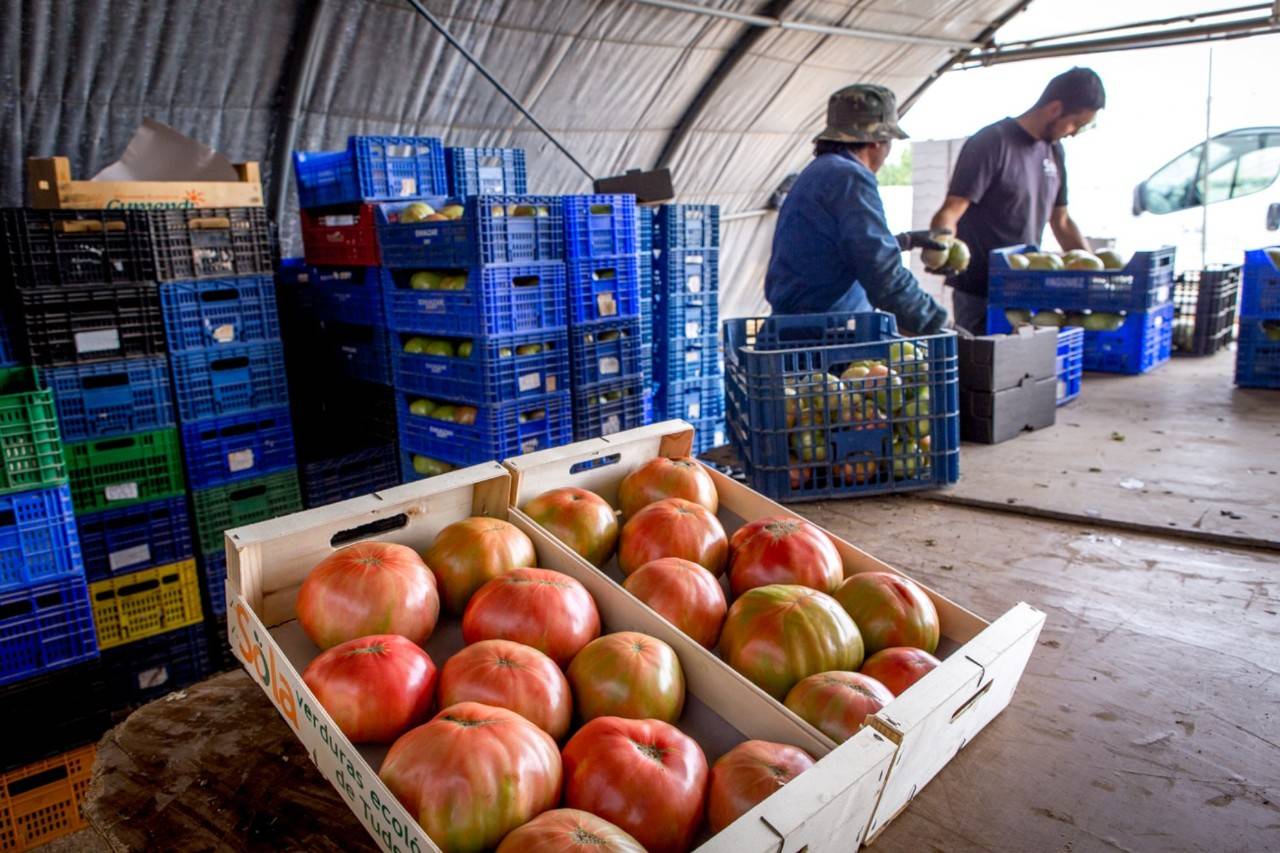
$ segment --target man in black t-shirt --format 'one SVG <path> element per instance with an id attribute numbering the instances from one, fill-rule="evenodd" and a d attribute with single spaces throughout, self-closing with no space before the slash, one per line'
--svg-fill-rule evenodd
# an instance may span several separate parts
<path id="1" fill-rule="evenodd" d="M 958 158 L 945 201 L 931 221 L 932 229 L 949 229 L 970 247 L 972 259 L 966 272 L 950 276 L 946 282 L 954 288 L 954 324 L 978 335 L 986 332 L 988 259 L 989 251 L 1017 244 L 1039 244 L 1047 223 L 1063 251 L 1088 248 L 1082 232 L 1068 213 L 1066 172 L 1062 141 L 1092 124 L 1096 113 L 1105 106 L 1105 92 L 1099 76 L 1091 69 L 1075 67 L 1052 79 L 1035 105 L 1017 118 L 1006 118 L 980 130 L 966 141 Z"/>

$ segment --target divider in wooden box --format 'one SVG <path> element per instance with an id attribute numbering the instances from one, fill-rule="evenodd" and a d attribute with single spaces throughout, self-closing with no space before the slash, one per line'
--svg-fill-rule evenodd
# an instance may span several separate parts
<path id="1" fill-rule="evenodd" d="M 939 612 L 942 638 L 937 654 L 944 662 L 879 712 L 868 724 L 898 746 L 890 774 L 862 840 L 869 844 L 930 780 L 1009 703 L 1045 620 L 1043 613 L 1021 602 L 991 624 L 920 583 Z M 675 420 L 506 460 L 504 464 L 512 471 L 512 515 L 526 525 L 538 526 L 516 509 L 549 489 L 573 485 L 596 493 L 616 507 L 620 482 L 629 473 L 656 456 L 690 456 L 694 435 L 691 425 Z M 769 516 L 803 517 L 709 467 L 719 495 L 719 518 L 729 535 L 745 523 Z M 910 576 L 828 532 L 841 556 L 846 577 L 859 572 L 884 571 Z M 625 578 L 614 557 L 599 570 L 617 585 Z M 593 566 L 563 545 L 559 546 L 585 570 Z M 768 694 L 743 680 L 746 689 L 773 703 Z"/>
<path id="2" fill-rule="evenodd" d="M 298 589 L 311 568 L 341 545 L 365 539 L 399 542 L 424 552 L 442 528 L 467 516 L 482 515 L 508 519 L 532 538 L 542 567 L 560 571 L 579 580 L 595 598 L 605 632 L 636 630 L 666 641 L 679 656 L 687 682 L 687 705 L 678 726 L 701 745 L 710 763 L 738 742 L 752 738 L 792 744 L 824 759 L 717 835 L 700 837 L 702 853 L 790 853 L 801 849 L 843 851 L 855 848 L 879 798 L 895 749 L 881 734 L 867 728 L 834 751 L 831 743 L 777 704 L 745 685 L 737 674 L 604 576 L 558 546 L 544 530 L 508 508 L 512 477 L 501 465 L 480 465 L 362 497 L 227 532 L 229 617 L 228 640 L 234 653 L 299 737 L 322 773 L 347 800 L 354 814 L 385 850 L 437 850 L 376 776 L 387 747 L 353 746 L 321 708 L 299 675 L 318 651 L 298 626 L 294 608 Z M 445 615 L 425 647 L 439 666 L 462 645 L 459 620 Z"/>

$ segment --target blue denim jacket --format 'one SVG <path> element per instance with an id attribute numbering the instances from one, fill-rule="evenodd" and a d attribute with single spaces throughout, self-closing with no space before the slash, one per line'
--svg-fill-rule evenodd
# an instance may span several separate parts
<path id="1" fill-rule="evenodd" d="M 798 176 L 779 213 L 765 285 L 765 295 L 776 314 L 787 314 L 882 310 L 895 314 L 901 332 L 927 334 L 941 330 L 948 319 L 947 312 L 923 289 L 903 263 L 900 250 L 888 226 L 874 173 L 849 153 L 817 156 Z"/>

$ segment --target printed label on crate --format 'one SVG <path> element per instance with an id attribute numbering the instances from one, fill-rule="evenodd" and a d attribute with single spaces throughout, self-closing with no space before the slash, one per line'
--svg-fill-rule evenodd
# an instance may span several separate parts
<path id="1" fill-rule="evenodd" d="M 542 377 L 540 371 L 519 376 L 518 385 L 520 391 L 525 392 L 531 391 L 540 388 L 542 384 Z"/>
<path id="2" fill-rule="evenodd" d="M 405 197 L 412 196 L 417 194 L 417 187 L 416 178 L 402 178 L 400 181 L 400 196 Z"/>
<path id="3" fill-rule="evenodd" d="M 126 482 L 105 487 L 104 492 L 107 501 L 128 500 L 136 500 L 139 496 L 139 487 L 137 482 Z"/>
<path id="4" fill-rule="evenodd" d="M 556 376 L 548 376 L 546 380 L 546 389 L 547 393 L 551 393 L 557 390 Z"/>
<path id="5" fill-rule="evenodd" d="M 620 432 L 622 428 L 620 416 L 616 415 L 610 415 L 603 420 L 602 425 L 602 434 L 607 435 Z"/>
<path id="6" fill-rule="evenodd" d="M 686 352 L 685 361 L 689 364 L 699 363 L 701 360 L 701 352 L 698 350 L 691 350 Z"/>
<path id="7" fill-rule="evenodd" d="M 437 375 L 449 371 L 449 366 L 447 363 L 437 362 L 427 362 L 425 365 L 427 371 L 433 375 Z"/>
<path id="8" fill-rule="evenodd" d="M 521 444 L 521 449 L 522 453 L 530 453 L 539 449 L 540 442 L 538 438 L 530 438 L 524 440 Z"/>
<path id="9" fill-rule="evenodd" d="M 348 227 L 356 225 L 358 220 L 358 216 L 347 214 L 341 215 L 332 215 L 320 217 L 319 221 L 322 226 L 327 227 Z"/>
<path id="10" fill-rule="evenodd" d="M 82 354 L 120 349 L 120 338 L 118 329 L 107 329 L 75 333 L 74 339 L 77 353 Z"/>
<path id="11" fill-rule="evenodd" d="M 446 310 L 445 300 L 441 297 L 436 297 L 432 298 L 421 298 L 417 300 L 417 305 L 420 310 L 426 313 L 444 313 Z"/>
<path id="12" fill-rule="evenodd" d="M 436 437 L 441 438 L 451 438 L 455 435 L 455 431 L 434 426 L 429 426 L 429 432 Z"/>
<path id="13" fill-rule="evenodd" d="M 477 169 L 480 194 L 502 194 L 506 190 L 502 166 L 481 166 Z"/>
<path id="14" fill-rule="evenodd" d="M 224 324 L 212 330 L 212 336 L 216 343 L 230 343 L 235 341 L 236 337 L 236 333 L 234 325 L 230 324 Z"/>
<path id="15" fill-rule="evenodd" d="M 694 420 L 699 419 L 701 415 L 701 411 L 700 402 L 691 402 L 687 408 L 687 419 Z"/>
<path id="16" fill-rule="evenodd" d="M 686 321 L 685 328 L 685 337 L 701 337 L 701 322 L 696 320 Z"/>
<path id="17" fill-rule="evenodd" d="M 620 360 L 614 357 L 605 357 L 598 360 L 598 371 L 602 375 L 610 375 L 620 373 Z"/>
<path id="18" fill-rule="evenodd" d="M 616 301 L 612 292 L 598 294 L 596 298 L 598 312 L 602 316 L 615 316 L 618 312 Z"/>
<path id="19" fill-rule="evenodd" d="M 108 561 L 111 571 L 117 571 L 123 568 L 141 563 L 149 562 L 151 558 L 151 550 L 148 543 L 108 553 Z"/>
<path id="20" fill-rule="evenodd" d="M 233 451 L 227 455 L 228 468 L 231 473 L 235 473 L 251 469 L 255 466 L 255 460 L 254 451 L 251 447 L 237 451 Z"/>
<path id="21" fill-rule="evenodd" d="M 138 688 L 143 691 L 163 686 L 169 681 L 169 674 L 165 666 L 140 671 L 137 676 Z"/>

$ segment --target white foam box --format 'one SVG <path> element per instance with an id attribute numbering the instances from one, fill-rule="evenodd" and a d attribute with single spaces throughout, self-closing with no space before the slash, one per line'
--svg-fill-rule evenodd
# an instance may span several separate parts
<path id="1" fill-rule="evenodd" d="M 886 706 L 857 735 L 876 730 L 895 748 L 889 772 L 870 812 L 849 810 L 850 818 L 867 819 L 859 828 L 842 828 L 841 836 L 811 841 L 810 850 L 851 850 L 848 838 L 870 843 L 928 782 L 1010 702 L 1044 623 L 1045 614 L 1021 602 L 990 623 L 921 584 L 939 612 L 942 636 L 937 654 L 943 663 Z M 512 507 L 518 507 L 553 487 L 576 486 L 596 493 L 616 507 L 619 485 L 625 476 L 652 458 L 690 456 L 694 430 L 684 421 L 668 421 L 613 435 L 522 456 L 503 462 L 513 473 Z M 719 494 L 719 518 L 729 536 L 746 523 L 769 516 L 803 517 L 707 466 Z M 826 793 L 818 786 L 852 784 L 871 769 L 845 764 L 842 749 L 814 730 L 830 752 L 816 767 L 825 770 L 838 763 L 822 780 L 799 777 L 790 784 L 812 789 L 815 800 Z M 909 576 L 827 531 L 841 556 L 846 577 L 861 572 L 893 572 Z M 615 557 L 598 570 L 563 544 L 559 545 L 582 571 L 596 571 L 620 588 L 623 576 Z M 739 692 L 751 693 L 789 714 L 784 706 L 740 676 Z M 541 528 L 516 508 L 511 517 L 524 527 Z M 729 600 L 727 574 L 722 580 Z"/>
<path id="2" fill-rule="evenodd" d="M 363 540 L 393 541 L 424 551 L 443 527 L 475 514 L 508 519 L 533 538 L 541 565 L 577 578 L 594 596 L 605 632 L 634 629 L 666 641 L 679 656 L 687 682 L 687 701 L 679 727 L 701 744 L 709 763 L 746 738 L 794 744 L 823 760 L 718 834 L 699 837 L 699 850 L 720 853 L 855 849 L 875 809 L 897 749 L 885 736 L 869 727 L 838 747 L 753 687 L 723 663 L 628 594 L 612 580 L 562 548 L 539 527 L 508 508 L 513 481 L 508 469 L 491 462 L 355 499 L 228 531 L 228 641 L 235 655 L 301 741 L 321 773 L 341 793 L 353 813 L 383 850 L 419 853 L 437 849 L 376 776 L 387 747 L 355 746 L 346 739 L 303 682 L 300 673 L 319 652 L 296 622 L 295 605 L 298 589 L 311 569 L 341 545 Z M 439 667 L 462 645 L 459 620 L 445 616 L 425 647 Z"/>

